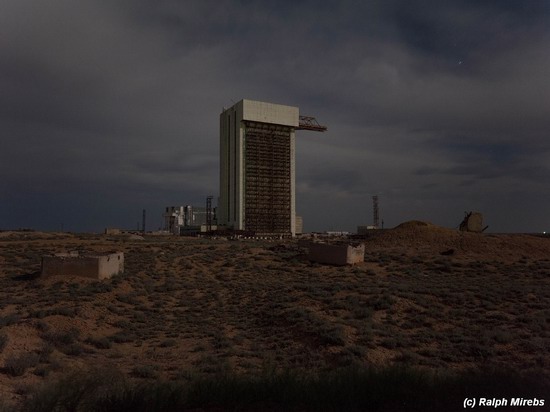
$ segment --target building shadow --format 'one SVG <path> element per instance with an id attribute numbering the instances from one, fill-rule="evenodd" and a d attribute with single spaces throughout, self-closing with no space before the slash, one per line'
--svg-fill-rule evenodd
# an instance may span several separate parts
<path id="1" fill-rule="evenodd" d="M 40 277 L 41 273 L 41 271 L 36 271 L 30 273 L 13 276 L 11 279 L 17 281 L 31 281 L 36 279 Z"/>

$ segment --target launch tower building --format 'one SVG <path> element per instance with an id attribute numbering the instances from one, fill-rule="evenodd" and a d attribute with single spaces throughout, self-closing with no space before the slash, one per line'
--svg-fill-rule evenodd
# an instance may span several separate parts
<path id="1" fill-rule="evenodd" d="M 253 232 L 258 236 L 269 235 L 294 236 L 296 231 L 295 170 L 295 131 L 301 129 L 323 131 L 327 128 L 319 125 L 313 117 L 299 116 L 299 109 L 295 107 L 243 99 L 220 114 L 220 196 L 218 206 L 218 224 L 233 229 Z"/>

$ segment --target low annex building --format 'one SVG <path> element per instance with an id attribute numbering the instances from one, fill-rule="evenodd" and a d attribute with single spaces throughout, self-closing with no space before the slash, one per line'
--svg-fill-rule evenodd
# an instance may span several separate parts
<path id="1" fill-rule="evenodd" d="M 61 253 L 53 255 L 47 255 L 42 257 L 41 276 L 52 276 L 56 275 L 71 276 L 78 276 L 101 280 L 110 278 L 115 275 L 124 271 L 124 252 L 110 252 L 94 254 L 86 254 L 82 255 L 77 252 L 72 252 L 68 253 Z"/>
<path id="2" fill-rule="evenodd" d="M 362 262 L 364 261 L 365 245 L 361 244 L 355 246 L 348 244 L 330 244 L 311 242 L 307 245 L 309 251 L 308 256 L 309 260 L 319 263 L 337 265 L 351 265 Z"/>

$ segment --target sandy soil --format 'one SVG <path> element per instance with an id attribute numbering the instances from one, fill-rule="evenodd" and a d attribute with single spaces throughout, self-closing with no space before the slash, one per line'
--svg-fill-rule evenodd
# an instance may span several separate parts
<path id="1" fill-rule="evenodd" d="M 139 237 L 27 232 L 0 232 L 0 396 L 6 402 L 19 403 L 38 385 L 76 368 L 106 367 L 118 369 L 133 379 L 181 379 L 228 370 L 255 375 L 268 368 L 300 370 L 307 373 L 352 365 L 381 365 L 400 363 L 428 369 L 455 369 L 493 366 L 536 371 L 548 375 L 550 360 L 550 238 L 531 235 L 462 233 L 422 222 L 408 222 L 392 230 L 379 231 L 362 240 L 366 246 L 365 262 L 352 267 L 333 267 L 309 262 L 297 242 L 242 241 L 148 236 Z M 126 273 L 101 282 L 73 276 L 42 279 L 39 275 L 41 255 L 74 250 L 99 252 L 115 250 L 125 251 Z"/>

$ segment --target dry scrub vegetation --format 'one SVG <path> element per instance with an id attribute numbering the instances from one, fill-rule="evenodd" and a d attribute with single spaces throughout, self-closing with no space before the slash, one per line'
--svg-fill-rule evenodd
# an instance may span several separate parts
<path id="1" fill-rule="evenodd" d="M 263 376 L 267 373 L 295 373 L 309 378 L 342 368 L 364 368 L 402 365 L 420 371 L 504 370 L 539 375 L 542 382 L 548 382 L 550 359 L 550 239 L 528 235 L 463 234 L 416 221 L 366 238 L 366 263 L 353 267 L 331 267 L 308 262 L 297 242 L 235 241 L 150 236 L 142 240 L 121 236 L 3 232 L 0 237 L 0 394 L 6 408 L 23 404 L 42 384 L 62 379 L 68 372 L 100 368 L 114 370 L 130 382 L 189 382 L 209 376 Z M 40 278 L 40 256 L 69 250 L 106 251 L 115 249 L 125 252 L 125 273 L 102 282 L 73 277 Z"/>

